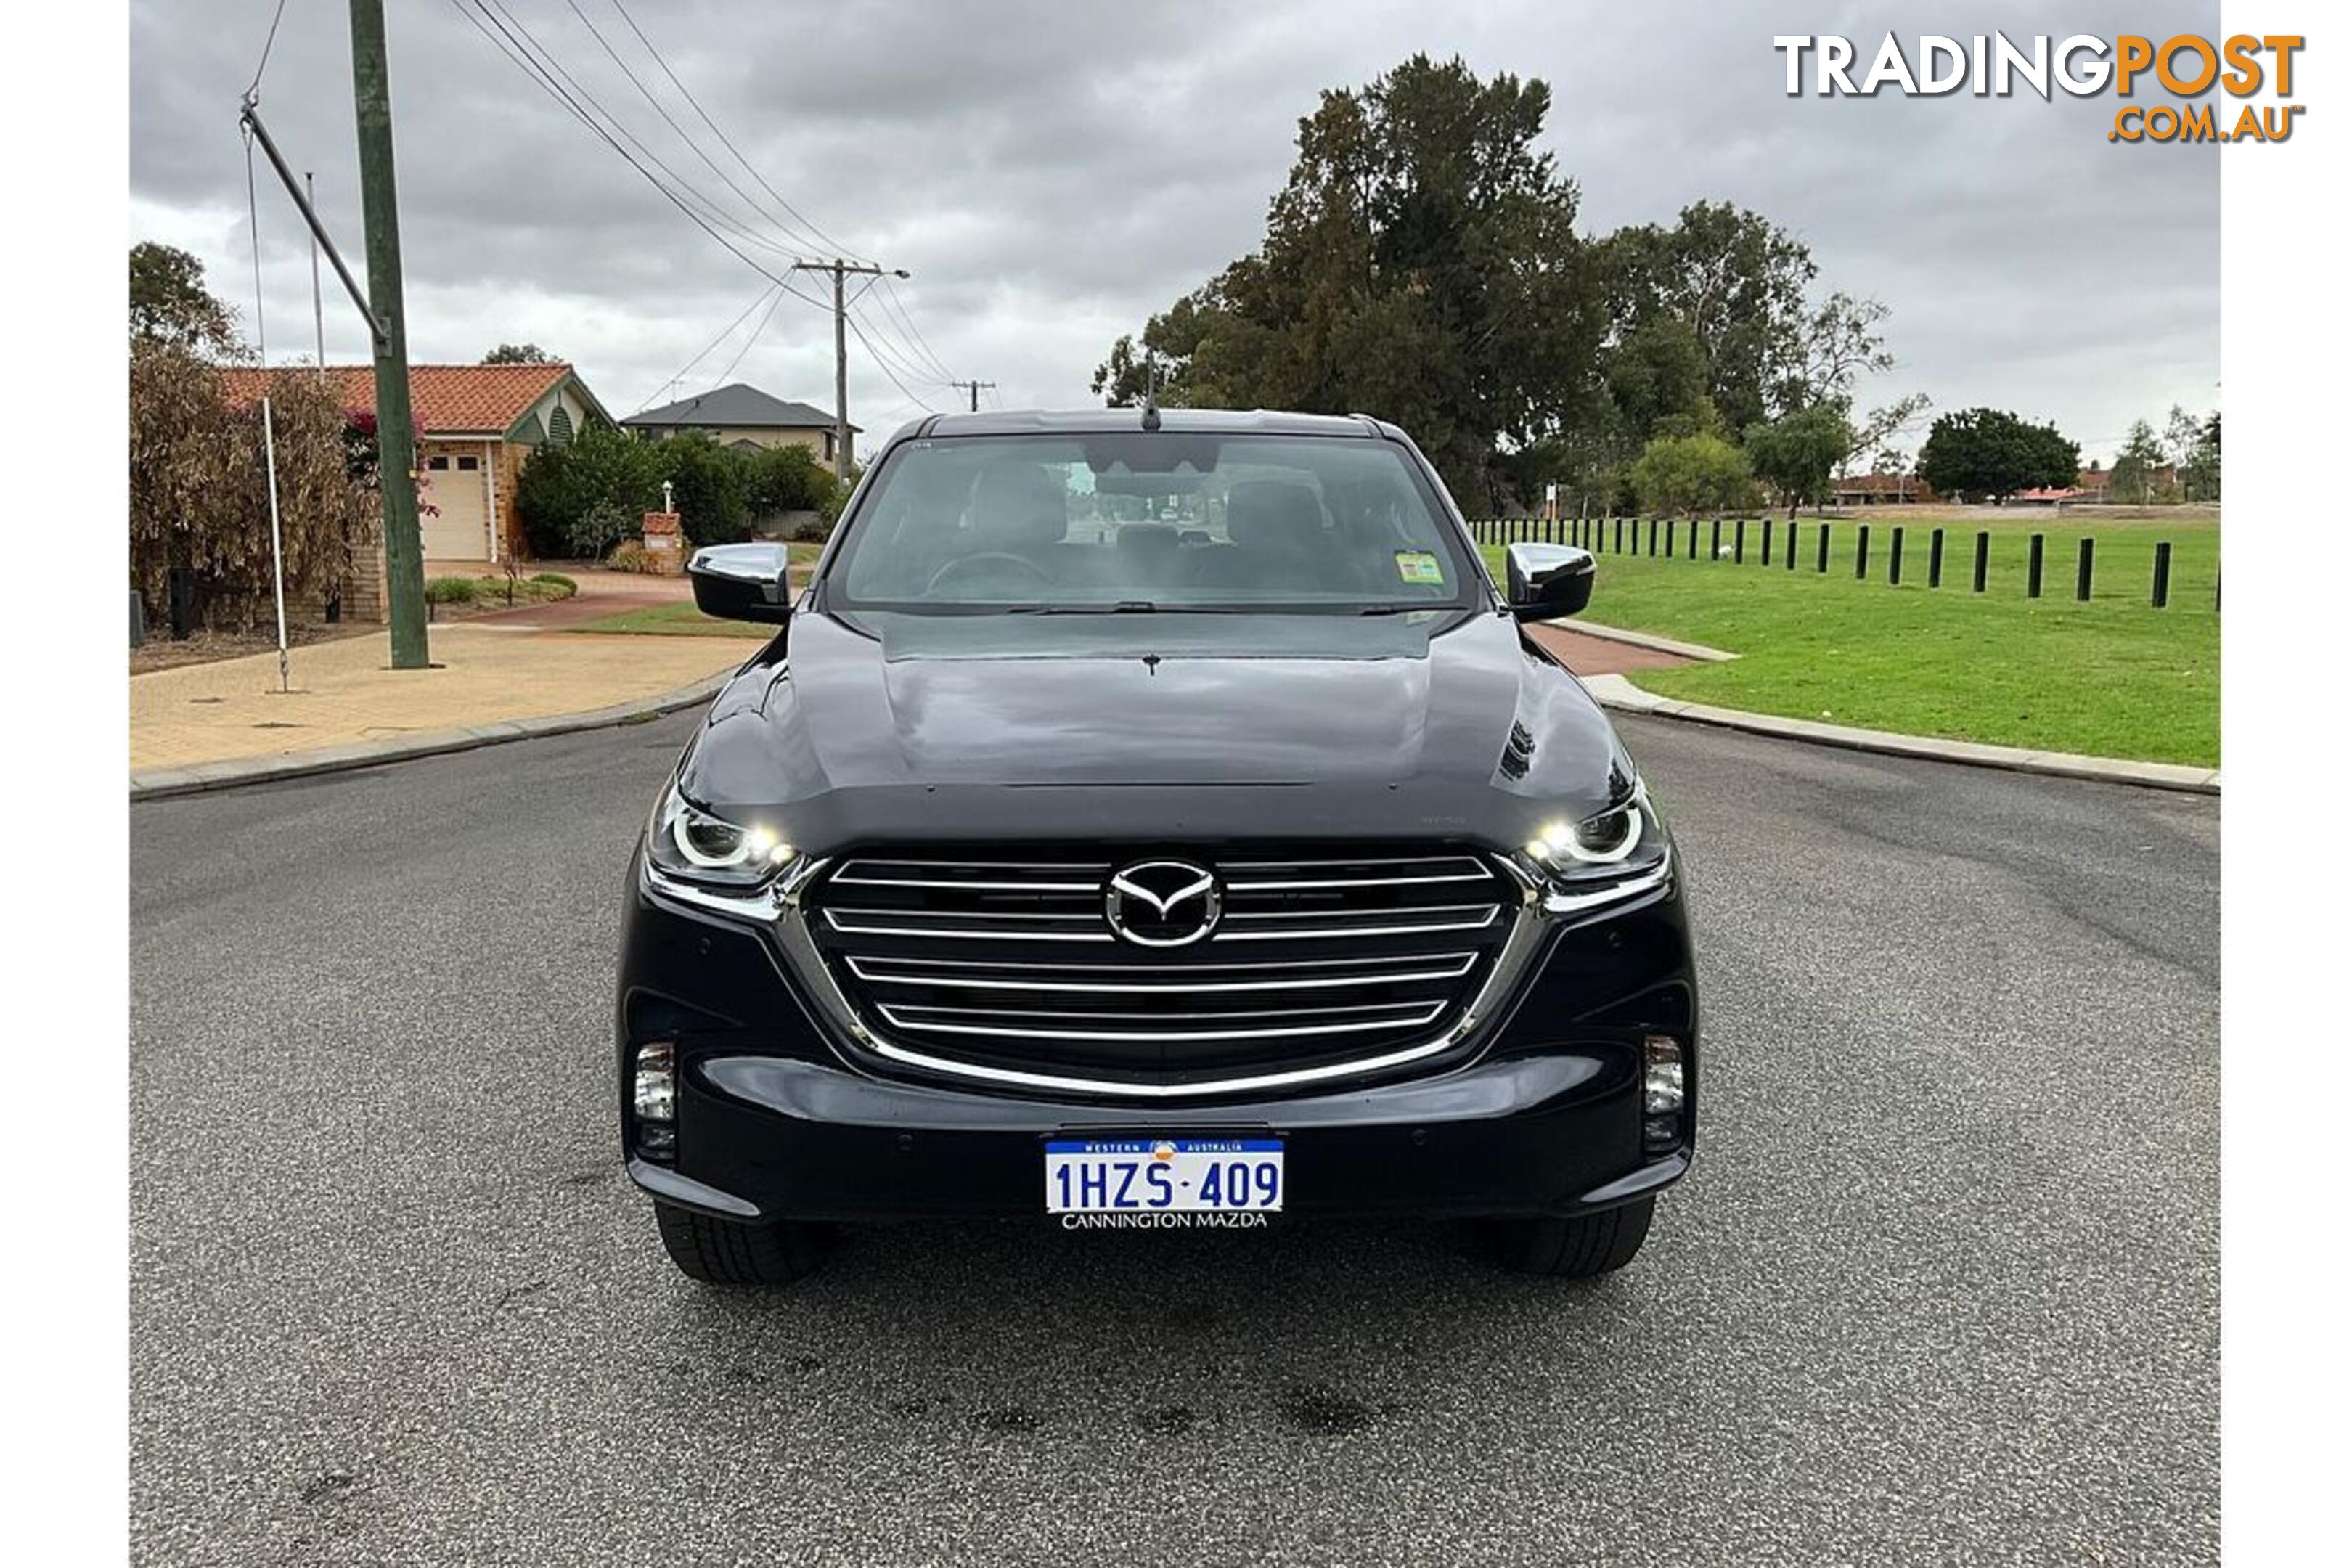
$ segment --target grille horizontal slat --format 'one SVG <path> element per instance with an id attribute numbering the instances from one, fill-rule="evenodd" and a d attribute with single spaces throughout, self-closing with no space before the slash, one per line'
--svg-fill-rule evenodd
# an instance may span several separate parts
<path id="1" fill-rule="evenodd" d="M 1454 980 L 1467 973 L 1479 959 L 1475 952 L 1409 955 L 1402 964 L 1395 960 L 1299 962 L 1285 964 L 1125 966 L 1066 966 L 976 963 L 956 961 L 846 958 L 849 972 L 870 984 L 897 984 L 961 989 L 1022 992 L 1043 991 L 1087 994 L 1177 994 L 1272 992 Z M 1293 971 L 1281 976 L 1266 973 L 1279 968 Z"/>
<path id="2" fill-rule="evenodd" d="M 1142 849 L 1097 860 L 972 852 L 853 857 L 812 884 L 807 896 L 817 952 L 845 999 L 876 1028 L 945 1058 L 1053 1073 L 1083 1068 L 1149 1083 L 1212 1068 L 1256 1069 L 1379 1058 L 1431 1038 L 1465 1010 L 1508 935 L 1515 889 L 1484 856 L 1459 850 L 1161 855 Z M 1105 917 L 1106 889 L 1114 872 L 1156 858 L 1179 860 L 1215 875 L 1223 914 L 1206 938 L 1174 949 L 1139 945 L 1115 935 Z"/>

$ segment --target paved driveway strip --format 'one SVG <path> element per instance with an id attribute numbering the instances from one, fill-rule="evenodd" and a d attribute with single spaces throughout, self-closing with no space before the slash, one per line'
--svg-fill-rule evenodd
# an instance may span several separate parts
<path id="1" fill-rule="evenodd" d="M 677 719 L 131 809 L 132 1532 L 140 1562 L 210 1563 L 1265 1561 L 1714 1564 L 2212 1563 L 2217 1549 L 2216 806 L 2213 800 L 1826 750 L 1652 721 L 1622 720 L 1691 866 L 1706 1012 L 1703 1152 L 1630 1270 L 1590 1289 L 1495 1274 L 1444 1228 L 1303 1225 L 1267 1235 L 1060 1234 L 1039 1226 L 909 1226 L 856 1235 L 826 1273 L 793 1293 L 714 1294 L 673 1275 L 614 1162 L 608 994 L 621 859 L 690 720 Z"/>

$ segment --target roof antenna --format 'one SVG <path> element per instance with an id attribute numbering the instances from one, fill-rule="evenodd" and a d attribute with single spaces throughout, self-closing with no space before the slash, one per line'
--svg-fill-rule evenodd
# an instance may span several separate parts
<path id="1" fill-rule="evenodd" d="M 1141 428 L 1148 432 L 1159 430 L 1162 422 L 1157 402 L 1157 354 L 1147 353 L 1145 367 L 1144 405 L 1141 419 Z"/>

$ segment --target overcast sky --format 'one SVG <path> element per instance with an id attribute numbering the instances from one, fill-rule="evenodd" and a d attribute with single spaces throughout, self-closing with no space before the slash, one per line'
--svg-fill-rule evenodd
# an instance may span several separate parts
<path id="1" fill-rule="evenodd" d="M 1441 18 L 1426 2 L 1141 5 L 619 0 L 758 175 L 740 165 L 647 55 L 612 0 L 501 0 L 509 15 L 675 173 L 782 250 L 816 250 L 779 232 L 663 121 L 572 8 L 574 3 L 733 184 L 788 223 L 776 194 L 842 247 L 912 274 L 859 310 L 904 387 L 852 339 L 851 417 L 872 432 L 961 400 L 945 375 L 993 381 L 1003 406 L 1076 405 L 1110 341 L 1255 245 L 1318 89 L 1362 83 L 1419 49 L 1549 81 L 1554 104 L 1544 142 L 1581 187 L 1587 228 L 1671 220 L 1689 201 L 1724 199 L 1758 210 L 1810 244 L 1828 286 L 1885 300 L 1897 369 L 1862 390 L 1865 405 L 1921 390 L 1944 409 L 1987 403 L 2050 420 L 2105 459 L 2133 419 L 2219 404 L 2219 160 L 2263 151 L 2109 143 L 2116 98 L 1788 99 L 1775 33 L 1844 34 L 1867 58 L 1885 32 L 1970 34 L 2214 32 L 2214 4 L 1580 4 L 1520 0 Z M 829 407 L 833 347 L 825 312 L 785 297 L 753 342 L 764 306 L 690 369 L 688 363 L 770 285 L 703 233 L 497 50 L 450 0 L 391 0 L 390 50 L 412 360 L 469 363 L 499 341 L 534 341 L 571 360 L 614 414 L 733 379 Z M 252 331 L 255 292 L 236 100 L 253 74 L 276 0 L 133 0 L 129 234 L 192 249 Z M 296 169 L 315 169 L 325 221 L 361 266 L 346 5 L 290 0 L 261 86 L 262 112 Z M 260 165 L 263 321 L 273 363 L 312 353 L 310 254 L 299 217 Z M 328 275 L 327 355 L 363 359 L 365 335 Z M 737 241 L 772 269 L 781 254 Z"/>

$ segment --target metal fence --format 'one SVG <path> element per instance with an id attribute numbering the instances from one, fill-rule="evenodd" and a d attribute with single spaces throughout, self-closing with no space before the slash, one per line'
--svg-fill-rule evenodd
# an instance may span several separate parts
<path id="1" fill-rule="evenodd" d="M 1710 519 L 1614 517 L 1480 519 L 1468 521 L 1475 541 L 1483 546 L 1541 542 L 1580 547 L 1601 555 L 1636 555 L 1670 560 L 1749 563 L 1793 573 L 1802 569 L 1825 575 L 1832 569 L 1832 522 L 1738 516 Z M 2147 604 L 2166 609 L 2173 599 L 2172 542 L 2157 540 L 2150 567 Z M 2026 598 L 2041 599 L 2050 584 L 2046 535 L 2030 533 L 2022 584 Z M 1882 527 L 1885 583 L 1897 587 L 1905 582 L 1906 537 L 1921 531 L 1896 523 Z M 2076 540 L 2072 586 L 2074 600 L 2086 602 L 2093 598 L 2097 541 L 2088 536 Z M 1928 589 L 1942 589 L 1946 574 L 1948 529 L 1928 529 L 1925 580 Z M 1974 531 L 1969 590 L 1978 595 L 1989 592 L 1991 531 Z M 1872 577 L 1873 523 L 1851 522 L 1853 576 L 1860 581 Z M 2215 573 L 2214 609 L 2220 609 L 2221 585 Z M 1909 563 L 1916 582 L 1918 573 L 1916 551 Z M 1811 540 L 1801 542 L 1801 528 L 1811 528 Z"/>

